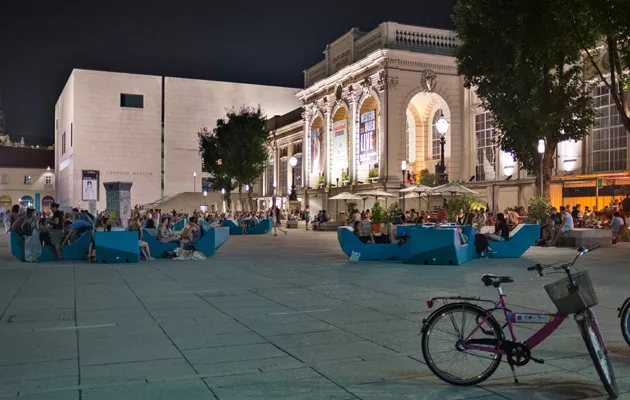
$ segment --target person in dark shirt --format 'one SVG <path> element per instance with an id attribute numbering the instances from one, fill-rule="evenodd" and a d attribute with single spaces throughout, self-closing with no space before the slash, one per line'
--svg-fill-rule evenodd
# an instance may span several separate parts
<path id="1" fill-rule="evenodd" d="M 510 231 L 506 220 L 504 214 L 498 212 L 497 217 L 497 222 L 495 226 L 495 230 L 494 234 L 488 234 L 487 236 L 489 240 L 494 241 L 505 241 L 509 240 L 510 236 Z"/>
<path id="2" fill-rule="evenodd" d="M 58 259 L 62 259 L 61 250 L 61 244 L 63 240 L 64 217 L 63 213 L 59 208 L 59 204 L 53 203 L 50 207 L 52 212 L 51 225 L 51 243 L 54 245 Z"/>
<path id="3" fill-rule="evenodd" d="M 626 194 L 626 195 L 625 199 L 621 202 L 623 210 L 623 213 L 626 214 L 630 213 L 630 194 Z"/>

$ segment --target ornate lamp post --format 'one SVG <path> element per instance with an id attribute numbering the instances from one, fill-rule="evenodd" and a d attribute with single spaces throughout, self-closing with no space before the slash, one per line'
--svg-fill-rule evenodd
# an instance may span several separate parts
<path id="1" fill-rule="evenodd" d="M 402 160 L 401 165 L 402 178 L 401 185 L 403 189 L 405 186 L 406 179 L 407 164 L 406 160 Z M 402 202 L 402 211 L 404 214 L 405 210 L 405 194 L 403 191 Z"/>
<path id="2" fill-rule="evenodd" d="M 297 194 L 295 188 L 295 168 L 298 162 L 297 158 L 293 156 L 292 156 L 289 161 L 290 166 L 291 164 L 292 170 L 292 183 L 291 190 L 289 198 L 290 201 L 297 201 Z"/>
<path id="3" fill-rule="evenodd" d="M 440 146 L 441 154 L 440 163 L 438 167 L 438 174 L 437 178 L 438 182 L 438 185 L 442 185 L 448 183 L 448 174 L 446 173 L 445 158 L 444 152 L 446 140 L 445 141 L 445 136 L 449 128 L 450 124 L 446 119 L 442 113 L 438 119 L 435 125 L 437 130 L 440 135 Z"/>
<path id="4" fill-rule="evenodd" d="M 538 152 L 540 156 L 540 196 L 543 196 L 543 180 L 544 176 L 543 171 L 543 159 L 545 151 L 545 140 L 543 139 L 539 139 L 538 144 Z"/>

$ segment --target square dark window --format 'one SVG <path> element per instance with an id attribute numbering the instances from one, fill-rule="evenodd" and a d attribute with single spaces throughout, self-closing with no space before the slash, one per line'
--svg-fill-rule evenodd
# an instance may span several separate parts
<path id="1" fill-rule="evenodd" d="M 137 108 L 143 108 L 144 104 L 144 99 L 143 95 L 131 94 L 127 94 L 121 93 L 120 102 L 120 107 Z"/>

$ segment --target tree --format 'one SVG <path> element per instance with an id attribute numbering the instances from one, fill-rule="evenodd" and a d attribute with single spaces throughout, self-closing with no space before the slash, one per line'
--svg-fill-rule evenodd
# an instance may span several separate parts
<path id="1" fill-rule="evenodd" d="M 226 117 L 218 120 L 216 128 L 211 133 L 204 127 L 199 133 L 199 149 L 202 160 L 203 171 L 212 174 L 211 181 L 215 188 L 225 188 L 229 207 L 231 206 L 229 194 L 238 187 L 241 204 L 243 203 L 243 186 L 253 186 L 263 173 L 267 159 L 267 147 L 269 135 L 266 124 L 266 118 L 260 107 L 256 108 L 243 107 L 238 110 L 233 109 L 227 111 Z M 250 208 L 253 209 L 252 191 L 250 189 L 248 196 Z"/>
<path id="2" fill-rule="evenodd" d="M 596 79 L 608 88 L 620 117 L 620 121 L 626 130 L 630 133 L 630 118 L 628 114 L 626 98 L 625 94 L 630 85 L 630 74 L 628 68 L 630 64 L 630 8 L 627 0 L 574 0 L 565 4 L 563 9 L 558 12 L 556 23 L 565 26 L 573 34 L 575 47 L 572 51 L 582 53 L 585 64 L 589 67 L 588 76 Z"/>
<path id="3" fill-rule="evenodd" d="M 545 139 L 546 145 L 542 166 L 543 192 L 548 198 L 557 145 L 560 141 L 580 140 L 589 133 L 594 117 L 590 87 L 584 80 L 584 68 L 579 55 L 570 51 L 575 45 L 575 39 L 566 33 L 565 26 L 556 23 L 557 13 L 562 6 L 563 0 L 468 0 L 459 2 L 455 8 L 454 19 L 457 33 L 461 43 L 457 50 L 457 64 L 459 73 L 464 77 L 466 87 L 475 90 L 482 103 L 482 107 L 493 114 L 495 127 L 497 131 L 496 141 L 502 150 L 509 152 L 529 171 L 540 172 L 540 160 L 536 146 L 539 139 Z"/>
<path id="4" fill-rule="evenodd" d="M 430 173 L 428 169 L 424 169 L 420 171 L 420 175 L 419 182 L 422 185 L 430 187 L 434 187 L 437 186 L 436 177 L 435 173 Z"/>

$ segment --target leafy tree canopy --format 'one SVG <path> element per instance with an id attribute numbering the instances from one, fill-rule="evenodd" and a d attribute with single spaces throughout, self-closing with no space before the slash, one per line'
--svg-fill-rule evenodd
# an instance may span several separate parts
<path id="1" fill-rule="evenodd" d="M 228 193 L 237 188 L 246 185 L 253 185 L 262 174 L 267 160 L 267 143 L 269 133 L 266 126 L 266 118 L 260 107 L 256 108 L 243 107 L 238 110 L 233 109 L 227 111 L 226 117 L 219 119 L 215 128 L 210 132 L 204 127 L 198 132 L 199 142 L 199 150 L 202 160 L 202 170 L 210 174 L 210 180 L 215 188 L 225 188 Z"/>
<path id="2" fill-rule="evenodd" d="M 530 171 L 539 171 L 539 158 L 536 145 L 541 137 L 547 142 L 544 160 L 543 173 L 547 193 L 554 162 L 553 156 L 560 141 L 582 139 L 589 131 L 594 119 L 590 89 L 583 79 L 583 67 L 580 62 L 580 54 L 570 52 L 575 46 L 576 39 L 564 25 L 556 23 L 557 11 L 563 0 L 467 0 L 458 2 L 455 8 L 454 19 L 457 33 L 461 42 L 457 52 L 457 64 L 459 73 L 464 77 L 466 87 L 475 89 L 484 109 L 492 112 L 498 133 L 497 141 L 503 150 L 509 152 Z"/>

